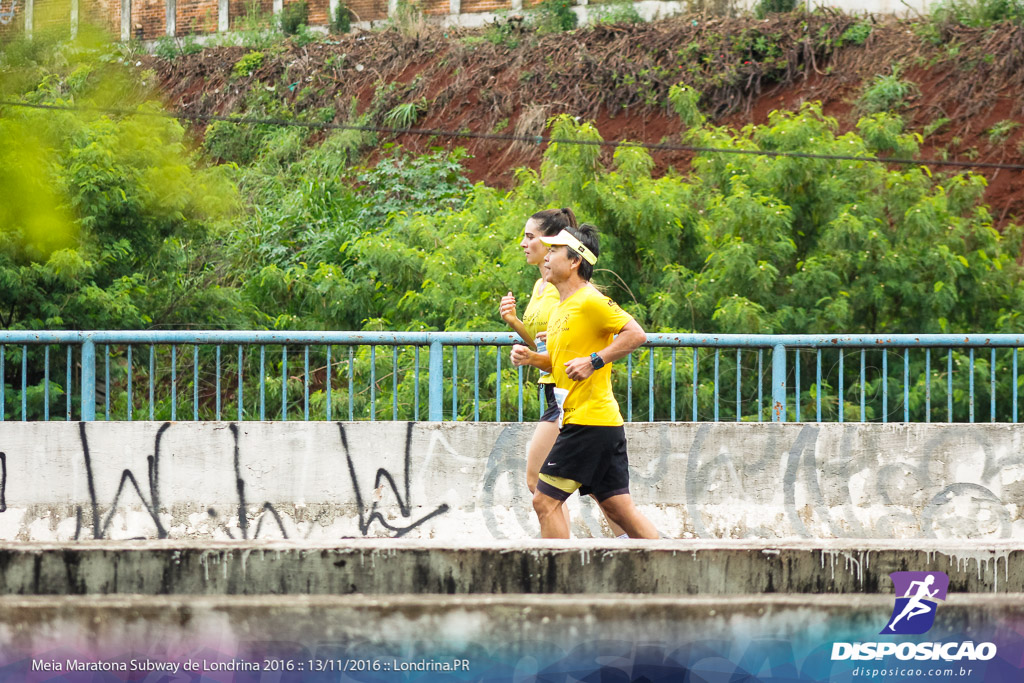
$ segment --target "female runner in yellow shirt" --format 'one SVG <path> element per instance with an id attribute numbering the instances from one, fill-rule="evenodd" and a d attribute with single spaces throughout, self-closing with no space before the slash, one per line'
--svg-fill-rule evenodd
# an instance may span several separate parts
<path id="1" fill-rule="evenodd" d="M 544 272 L 541 268 L 549 248 L 540 241 L 540 236 L 554 236 L 566 227 L 577 227 L 576 217 L 569 208 L 539 211 L 528 219 L 524 227 L 524 235 L 520 245 L 523 249 L 528 264 L 537 266 L 542 276 L 534 284 L 531 298 L 521 320 L 517 317 L 515 297 L 510 290 L 500 301 L 500 316 L 524 341 L 531 349 L 543 351 L 549 314 L 560 302 L 559 292 L 544 279 Z M 543 373 L 538 382 L 544 389 L 545 408 L 528 447 L 526 473 L 527 485 L 532 495 L 536 490 L 540 469 L 559 432 L 559 408 L 556 401 L 554 380 L 549 373 Z M 624 532 L 611 521 L 607 520 L 614 535 L 619 536 Z M 563 510 L 568 526 L 568 509 L 563 505 Z"/>

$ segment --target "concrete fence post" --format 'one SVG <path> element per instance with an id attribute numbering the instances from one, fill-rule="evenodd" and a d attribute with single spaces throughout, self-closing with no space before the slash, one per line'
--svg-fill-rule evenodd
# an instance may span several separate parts
<path id="1" fill-rule="evenodd" d="M 166 0 L 166 34 L 172 37 L 176 35 L 176 6 L 177 0 Z"/>
<path id="2" fill-rule="evenodd" d="M 218 32 L 225 32 L 230 29 L 229 16 L 229 0 L 218 0 Z"/>
<path id="3" fill-rule="evenodd" d="M 461 13 L 461 0 L 449 0 L 450 12 L 451 15 L 456 16 Z"/>
<path id="4" fill-rule="evenodd" d="M 443 358 L 443 347 L 441 340 L 432 340 L 429 349 L 428 406 L 428 421 L 443 421 L 443 389 L 444 385 Z"/>
<path id="5" fill-rule="evenodd" d="M 786 347 L 780 343 L 773 347 L 772 364 L 772 422 L 787 422 L 786 401 L 786 384 L 787 370 Z"/>
<path id="6" fill-rule="evenodd" d="M 26 37 L 31 38 L 33 34 L 34 12 L 34 0 L 26 0 L 24 18 L 24 30 Z"/>
<path id="7" fill-rule="evenodd" d="M 95 345 L 91 338 L 87 338 L 82 342 L 81 353 L 81 421 L 94 421 L 96 408 L 96 354 Z"/>
<path id="8" fill-rule="evenodd" d="M 131 38 L 131 17 L 132 7 L 131 0 L 121 0 L 120 4 L 121 8 L 120 37 L 122 41 L 129 41 Z"/>
<path id="9" fill-rule="evenodd" d="M 283 10 L 283 0 L 273 0 L 273 15 L 279 18 Z"/>
<path id="10" fill-rule="evenodd" d="M 79 0 L 71 0 L 70 21 L 71 38 L 74 39 L 78 37 L 79 23 Z"/>

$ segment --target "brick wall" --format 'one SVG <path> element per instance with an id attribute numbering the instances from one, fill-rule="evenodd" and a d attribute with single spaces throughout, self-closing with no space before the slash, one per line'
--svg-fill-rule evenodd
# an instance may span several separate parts
<path id="1" fill-rule="evenodd" d="M 507 0 L 462 0 L 461 5 L 461 11 L 465 13 L 492 12 L 511 9 L 511 3 Z"/>
<path id="2" fill-rule="evenodd" d="M 215 33 L 217 29 L 218 7 L 216 0 L 177 0 L 176 13 L 176 35 L 182 35 Z"/>
<path id="3" fill-rule="evenodd" d="M 273 11 L 273 0 L 229 0 L 229 25 L 232 30 L 245 28 L 247 23 L 258 17 L 268 20 L 271 18 Z"/>
<path id="4" fill-rule="evenodd" d="M 358 21 L 374 21 L 386 19 L 388 14 L 387 10 L 388 6 L 387 0 L 353 0 L 345 3 L 354 12 Z"/>
<path id="5" fill-rule="evenodd" d="M 131 37 L 139 39 L 153 39 L 167 34 L 166 29 L 166 0 L 132 0 L 131 13 Z"/>
<path id="6" fill-rule="evenodd" d="M 218 24 L 218 0 L 176 0 L 175 21 L 175 36 L 216 33 Z M 131 0 L 130 38 L 152 40 L 167 35 L 166 0 Z M 79 21 L 103 25 L 116 37 L 121 37 L 121 0 L 79 0 Z M 50 29 L 70 31 L 70 14 L 71 0 L 34 0 L 34 32 Z M 251 26 L 253 18 L 258 17 L 267 23 L 273 19 L 273 0 L 228 0 L 229 28 L 239 30 Z M 355 21 L 367 22 L 386 20 L 388 15 L 388 0 L 341 0 L 353 11 Z M 26 0 L 0 0 L 0 19 L 7 18 L 7 13 L 14 11 L 7 23 L 0 23 L 0 40 L 23 30 Z M 465 14 L 511 10 L 512 0 L 461 0 L 461 10 Z M 309 25 L 324 26 L 330 23 L 329 0 L 306 0 L 309 8 Z M 418 0 L 419 7 L 426 15 L 441 16 L 450 14 L 450 0 Z M 522 0 L 524 8 L 537 4 L 538 0 Z"/>
<path id="7" fill-rule="evenodd" d="M 0 0 L 0 40 L 5 40 L 20 32 L 23 28 L 24 22 L 24 0 Z"/>
<path id="8" fill-rule="evenodd" d="M 419 3 L 419 7 L 424 14 L 429 15 L 450 14 L 450 0 L 421 0 Z"/>

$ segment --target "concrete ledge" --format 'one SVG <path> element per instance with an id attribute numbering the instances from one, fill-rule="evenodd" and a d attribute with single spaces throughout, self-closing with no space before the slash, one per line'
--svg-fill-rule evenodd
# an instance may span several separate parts
<path id="1" fill-rule="evenodd" d="M 799 541 L 773 545 L 749 541 L 686 542 L 598 541 L 484 543 L 465 546 L 410 540 L 355 540 L 342 545 L 284 542 L 186 543 L 173 541 L 83 542 L 68 544 L 17 544 L 0 546 L 0 586 L 7 595 L 141 594 L 224 595 L 288 594 L 578 594 L 641 593 L 650 595 L 888 593 L 893 589 L 888 573 L 907 570 L 942 570 L 950 576 L 950 593 L 1024 593 L 1024 549 L 1017 542 L 919 542 L 912 548 L 895 541 Z"/>

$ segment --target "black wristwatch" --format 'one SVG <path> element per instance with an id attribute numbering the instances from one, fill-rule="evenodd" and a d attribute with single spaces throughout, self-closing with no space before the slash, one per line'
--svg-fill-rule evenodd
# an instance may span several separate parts
<path id="1" fill-rule="evenodd" d="M 593 369 L 598 370 L 602 368 L 605 364 L 605 362 L 595 351 L 590 357 Z"/>

